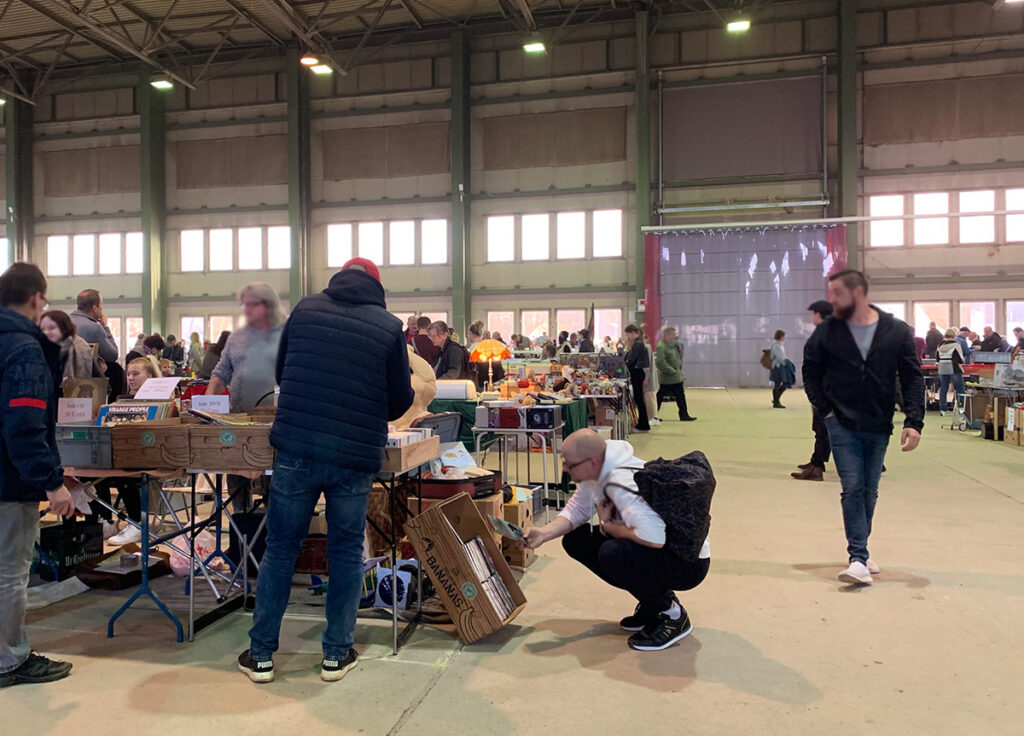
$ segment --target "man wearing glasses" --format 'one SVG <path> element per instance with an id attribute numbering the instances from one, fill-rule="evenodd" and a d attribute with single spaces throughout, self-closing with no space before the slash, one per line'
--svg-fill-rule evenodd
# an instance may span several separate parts
<path id="1" fill-rule="evenodd" d="M 638 602 L 633 615 L 620 620 L 621 629 L 632 633 L 627 644 L 635 650 L 654 651 L 667 648 L 690 633 L 692 626 L 674 591 L 689 590 L 700 584 L 707 574 L 710 562 L 710 541 L 705 538 L 697 560 L 684 560 L 667 548 L 665 522 L 638 494 L 633 474 L 643 468 L 644 461 L 634 456 L 632 446 L 626 441 L 604 440 L 590 429 L 582 429 L 567 437 L 562 446 L 563 466 L 578 488 L 557 517 L 549 523 L 526 531 L 526 546 L 533 549 L 561 536 L 564 550 L 607 583 L 630 593 Z M 589 524 L 596 511 L 599 521 L 597 527 Z"/>

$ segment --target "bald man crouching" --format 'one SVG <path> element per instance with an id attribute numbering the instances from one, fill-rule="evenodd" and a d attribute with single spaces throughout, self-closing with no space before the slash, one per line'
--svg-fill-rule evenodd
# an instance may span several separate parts
<path id="1" fill-rule="evenodd" d="M 526 531 L 526 547 L 535 548 L 560 536 L 567 553 L 612 586 L 627 591 L 639 601 L 634 613 L 620 621 L 621 629 L 634 634 L 627 641 L 634 650 L 653 651 L 665 649 L 689 634 L 692 629 L 688 616 L 674 592 L 693 589 L 706 578 L 710 562 L 710 543 L 705 537 L 698 559 L 687 561 L 666 548 L 666 523 L 638 494 L 634 473 L 643 468 L 644 462 L 634 456 L 632 446 L 626 441 L 604 440 L 591 430 L 582 429 L 569 436 L 562 445 L 563 466 L 577 485 L 577 490 L 556 518 L 544 526 Z M 597 527 L 589 524 L 596 511 L 600 522 Z"/>

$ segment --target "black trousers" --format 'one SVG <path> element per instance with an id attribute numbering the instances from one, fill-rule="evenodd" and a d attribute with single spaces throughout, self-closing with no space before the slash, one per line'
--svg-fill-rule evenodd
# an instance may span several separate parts
<path id="1" fill-rule="evenodd" d="M 650 427 L 644 395 L 644 389 L 645 371 L 642 369 L 631 369 L 629 371 L 631 382 L 634 401 L 637 407 L 638 413 L 638 421 L 636 427 L 639 430 L 649 430 Z"/>
<path id="2" fill-rule="evenodd" d="M 684 384 L 682 382 L 675 384 L 661 384 L 657 396 L 657 406 L 660 412 L 662 404 L 664 398 L 672 398 L 677 405 L 678 413 L 680 420 L 682 420 L 689 416 L 687 406 L 684 389 Z"/>
<path id="3" fill-rule="evenodd" d="M 563 537 L 563 547 L 569 556 L 578 561 L 611 586 L 627 591 L 646 608 L 660 612 L 666 610 L 671 604 L 673 591 L 683 591 L 693 589 L 702 582 L 708 573 L 710 559 L 684 561 L 666 548 L 655 549 L 638 544 L 630 540 L 607 537 L 596 527 L 585 524 Z"/>
<path id="4" fill-rule="evenodd" d="M 824 420 L 816 410 L 812 410 L 812 429 L 815 435 L 815 442 L 810 464 L 823 469 L 830 458 L 831 450 L 830 440 Z"/>
<path id="5" fill-rule="evenodd" d="M 785 392 L 786 388 L 777 383 L 773 388 L 772 397 L 773 405 L 779 405 L 782 394 Z"/>
<path id="6" fill-rule="evenodd" d="M 136 522 L 141 521 L 141 481 L 136 478 L 123 478 L 115 480 L 100 481 L 95 484 L 96 495 L 108 505 L 112 505 L 111 488 L 117 488 L 118 496 L 122 501 L 128 518 Z M 113 520 L 113 516 L 107 508 L 92 500 L 90 504 L 91 514 L 87 518 L 92 519 L 101 518 L 108 522 Z"/>

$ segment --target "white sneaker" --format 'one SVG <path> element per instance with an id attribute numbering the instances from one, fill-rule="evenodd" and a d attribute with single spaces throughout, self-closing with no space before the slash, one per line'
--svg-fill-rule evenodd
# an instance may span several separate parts
<path id="1" fill-rule="evenodd" d="M 880 569 L 876 563 L 872 560 L 868 559 L 865 565 L 868 571 L 871 575 L 875 575 L 880 573 Z"/>
<path id="2" fill-rule="evenodd" d="M 944 411 L 940 410 L 940 416 L 946 417 L 947 416 L 951 416 L 953 412 L 948 411 Z"/>
<path id="3" fill-rule="evenodd" d="M 106 540 L 118 534 L 118 527 L 116 522 L 112 521 L 102 521 L 102 538 Z"/>
<path id="4" fill-rule="evenodd" d="M 853 561 L 845 571 L 841 572 L 838 576 L 839 580 L 846 583 L 867 585 L 873 582 L 868 569 L 865 564 L 858 561 Z"/>
<path id="5" fill-rule="evenodd" d="M 657 418 L 651 418 L 649 421 L 650 424 L 656 426 L 661 424 L 661 420 Z"/>
<path id="6" fill-rule="evenodd" d="M 117 546 L 122 546 L 131 543 L 141 543 L 142 535 L 141 529 L 129 524 L 122 532 L 114 536 L 110 537 L 107 541 L 110 545 Z"/>

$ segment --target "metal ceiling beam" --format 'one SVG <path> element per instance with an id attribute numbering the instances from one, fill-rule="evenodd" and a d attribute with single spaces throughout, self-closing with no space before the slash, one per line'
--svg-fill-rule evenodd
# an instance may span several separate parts
<path id="1" fill-rule="evenodd" d="M 284 46 L 286 43 L 285 39 L 282 39 L 256 16 L 251 12 L 234 0 L 226 0 L 227 5 L 237 12 L 241 17 L 251 25 L 269 38 L 278 46 Z"/>
<path id="2" fill-rule="evenodd" d="M 317 31 L 308 29 L 303 20 L 291 5 L 278 0 L 260 0 L 261 4 L 281 22 L 287 26 L 297 38 L 305 44 L 309 50 L 325 57 L 324 61 L 335 71 L 346 76 L 348 71 L 335 59 L 332 47 Z"/>
<path id="3" fill-rule="evenodd" d="M 399 2 L 402 7 L 409 15 L 418 29 L 423 29 L 423 21 L 405 0 L 399 0 Z"/>
<path id="4" fill-rule="evenodd" d="M 345 66 L 346 70 L 350 69 L 354 63 L 358 55 L 377 27 L 384 14 L 391 6 L 393 0 L 386 0 L 384 4 L 379 9 L 373 21 L 367 29 L 349 58 Z"/>

